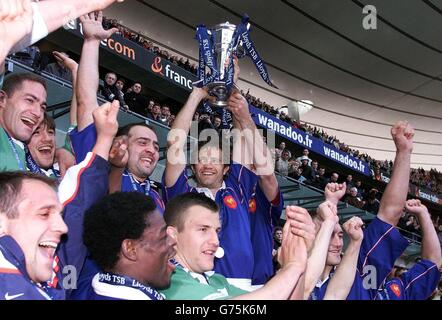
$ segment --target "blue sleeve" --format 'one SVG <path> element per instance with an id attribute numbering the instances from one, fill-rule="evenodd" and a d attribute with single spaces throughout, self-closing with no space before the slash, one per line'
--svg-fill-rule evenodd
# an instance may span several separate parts
<path id="1" fill-rule="evenodd" d="M 107 194 L 108 190 L 108 178 L 109 166 L 108 162 L 99 156 L 92 153 L 89 153 L 83 162 L 69 169 L 61 183 L 59 189 L 59 197 L 64 207 L 64 220 L 69 229 L 67 236 L 60 246 L 57 254 L 61 262 L 62 266 L 70 265 L 74 266 L 79 274 L 83 265 L 87 251 L 82 239 L 83 229 L 83 221 L 85 212 L 92 205 Z"/>
<path id="2" fill-rule="evenodd" d="M 70 139 L 72 148 L 76 159 L 76 162 L 79 163 L 84 160 L 88 152 L 91 152 L 95 144 L 97 139 L 97 135 L 96 128 L 94 123 L 92 123 L 83 130 L 79 132 L 77 127 L 72 130 L 69 134 Z"/>
<path id="3" fill-rule="evenodd" d="M 244 200 L 248 206 L 254 192 L 254 188 L 258 181 L 258 176 L 254 173 L 245 167 L 237 163 L 232 163 L 229 170 L 227 179 L 232 186 L 236 186 L 239 190 L 241 197 L 241 203 L 244 204 Z"/>
<path id="4" fill-rule="evenodd" d="M 166 171 L 164 171 L 162 179 L 162 193 L 163 201 L 167 206 L 168 201 L 177 196 L 184 193 L 191 192 L 191 188 L 188 182 L 188 178 L 186 173 L 186 169 L 184 169 L 173 186 L 169 187 L 166 187 L 165 179 L 165 175 Z"/>
<path id="5" fill-rule="evenodd" d="M 422 260 L 417 263 L 410 269 L 406 272 L 402 274 L 400 278 L 403 284 L 406 300 L 425 300 L 430 297 L 433 292 L 437 287 L 439 282 L 441 279 L 441 273 L 438 269 L 436 265 L 432 262 L 428 260 Z"/>
<path id="6" fill-rule="evenodd" d="M 377 290 L 384 282 L 394 265 L 395 260 L 400 257 L 408 245 L 408 241 L 404 238 L 394 226 L 384 222 L 377 217 L 376 217 L 364 231 L 364 238 L 361 247 L 358 260 L 358 271 L 362 277 L 367 273 L 372 275 L 373 273 L 370 267 L 374 268 L 376 272 L 376 288 L 371 288 L 376 295 Z M 367 271 L 363 269 L 367 267 Z"/>

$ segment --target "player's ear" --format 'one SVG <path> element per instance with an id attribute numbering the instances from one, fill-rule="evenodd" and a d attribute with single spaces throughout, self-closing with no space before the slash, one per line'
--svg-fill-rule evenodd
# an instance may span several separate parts
<path id="1" fill-rule="evenodd" d="M 168 236 L 169 236 L 175 240 L 177 240 L 177 229 L 173 226 L 167 226 L 166 232 Z"/>
<path id="2" fill-rule="evenodd" d="M 131 239 L 124 239 L 121 245 L 121 254 L 129 260 L 132 261 L 136 261 L 137 257 L 137 250 L 136 248 L 137 240 Z"/>

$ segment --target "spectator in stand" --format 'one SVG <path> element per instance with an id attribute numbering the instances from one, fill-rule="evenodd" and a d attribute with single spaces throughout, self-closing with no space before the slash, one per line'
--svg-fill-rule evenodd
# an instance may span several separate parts
<path id="1" fill-rule="evenodd" d="M 328 180 L 325 176 L 325 168 L 321 167 L 320 166 L 318 173 L 318 174 L 314 181 L 313 186 L 321 190 L 324 190 Z"/>
<path id="2" fill-rule="evenodd" d="M 329 178 L 328 183 L 337 183 L 337 182 L 339 178 L 339 174 L 335 172 L 334 171 L 331 175 L 330 180 Z"/>
<path id="3" fill-rule="evenodd" d="M 351 174 L 348 174 L 346 178 L 347 192 L 349 192 L 349 191 L 353 186 L 353 178 Z"/>
<path id="4" fill-rule="evenodd" d="M 375 214 L 378 214 L 379 209 L 380 205 L 380 201 L 377 198 L 378 190 L 373 188 L 369 192 L 367 200 L 362 208 L 362 209 Z"/>
<path id="5" fill-rule="evenodd" d="M 107 101 L 111 102 L 115 100 L 117 100 L 120 102 L 120 106 L 125 106 L 125 102 L 123 98 L 123 95 L 120 95 L 119 90 L 116 85 L 117 80 L 117 76 L 114 72 L 110 72 L 105 75 L 105 79 L 103 87 L 101 91 L 101 93 Z"/>
<path id="6" fill-rule="evenodd" d="M 313 173 L 313 171 L 310 165 L 309 164 L 309 160 L 312 161 L 306 156 L 302 156 L 301 158 L 301 162 L 302 164 L 300 168 L 302 169 L 302 175 L 305 179 L 306 183 L 310 183 L 314 181 L 315 177 Z"/>
<path id="7" fill-rule="evenodd" d="M 64 56 L 68 58 L 69 56 L 67 53 L 54 51 L 53 53 L 56 60 L 56 62 L 50 64 L 45 67 L 44 71 L 45 71 L 54 75 L 60 78 L 69 82 L 72 82 L 72 75 L 70 70 L 63 63 L 63 58 L 59 56 Z"/>
<path id="8" fill-rule="evenodd" d="M 166 125 L 169 125 L 169 121 L 171 113 L 170 111 L 170 107 L 166 105 L 163 105 L 161 108 L 161 114 L 159 120 L 162 123 Z"/>
<path id="9" fill-rule="evenodd" d="M 356 187 L 352 187 L 350 190 L 350 194 L 348 195 L 346 199 L 346 203 L 360 209 L 364 206 L 365 202 L 361 200 L 361 199 L 357 197 L 357 189 Z"/>
<path id="10" fill-rule="evenodd" d="M 155 103 L 152 108 L 152 109 L 151 113 L 147 115 L 148 118 L 158 122 L 161 122 L 161 117 L 162 115 L 161 108 L 160 104 L 156 103 Z"/>
<path id="11" fill-rule="evenodd" d="M 128 105 L 130 110 L 143 116 L 146 116 L 147 114 L 146 110 L 148 105 L 148 99 L 144 96 L 141 94 L 142 88 L 142 84 L 139 82 L 135 82 L 131 88 L 131 91 L 125 94 L 125 101 L 127 105 Z"/>
<path id="12" fill-rule="evenodd" d="M 300 162 L 302 162 L 302 158 L 303 159 L 307 158 L 308 160 L 308 165 L 311 166 L 311 161 L 312 161 L 309 157 L 309 150 L 307 149 L 303 149 L 303 151 L 302 156 L 301 156 L 296 159 Z"/>
<path id="13" fill-rule="evenodd" d="M 215 129 L 215 130 L 219 131 L 221 130 L 221 126 L 222 122 L 221 115 L 220 117 L 217 113 L 215 116 L 214 114 L 213 121 L 213 126 Z"/>
<path id="14" fill-rule="evenodd" d="M 125 80 L 121 78 L 120 78 L 116 81 L 115 85 L 119 99 L 120 103 L 120 106 L 122 106 L 127 110 L 129 110 L 129 106 L 126 103 L 124 99 L 124 95 L 123 90 L 124 90 Z"/>
<path id="15" fill-rule="evenodd" d="M 285 142 L 281 142 L 278 148 L 275 148 L 275 159 L 276 161 L 280 159 L 282 154 L 282 152 L 286 147 L 286 146 Z"/>
<path id="16" fill-rule="evenodd" d="M 356 187 L 358 191 L 357 196 L 358 197 L 361 199 L 364 199 L 365 197 L 365 192 L 363 186 L 362 188 L 362 184 L 361 180 L 356 180 L 355 185 L 354 183 L 354 187 Z"/>
<path id="17" fill-rule="evenodd" d="M 275 162 L 275 170 L 279 172 L 280 174 L 284 176 L 288 176 L 288 173 L 289 165 L 288 161 L 291 156 L 291 154 L 289 150 L 285 149 L 282 151 L 281 158 Z"/>
<path id="18" fill-rule="evenodd" d="M 312 175 L 314 178 L 315 180 L 318 175 L 318 161 L 316 160 L 312 160 L 311 165 L 312 171 Z"/>

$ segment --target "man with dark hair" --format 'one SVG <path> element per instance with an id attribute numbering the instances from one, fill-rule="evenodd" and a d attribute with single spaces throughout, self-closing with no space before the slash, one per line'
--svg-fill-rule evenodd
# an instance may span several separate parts
<path id="1" fill-rule="evenodd" d="M 155 290 L 169 286 L 171 274 L 175 267 L 169 260 L 175 255 L 174 246 L 176 242 L 166 234 L 166 226 L 162 217 L 151 198 L 139 193 L 125 193 L 117 192 L 102 199 L 88 210 L 85 217 L 83 239 L 92 257 L 102 271 L 94 276 L 91 283 L 91 289 L 86 299 L 93 300 L 163 300 L 163 296 Z"/>
<path id="2" fill-rule="evenodd" d="M 244 135 L 244 140 L 240 138 L 236 139 L 238 143 L 234 144 L 233 161 L 222 155 L 228 152 L 228 148 L 219 148 L 220 141 L 218 133 L 213 128 L 208 131 L 212 140 L 193 154 L 195 160 L 191 165 L 196 181 L 196 187 L 189 184 L 186 167 L 184 149 L 191 126 L 191 120 L 200 102 L 209 96 L 205 89 L 194 87 L 187 101 L 177 116 L 168 137 L 168 149 L 166 167 L 163 178 L 164 191 L 163 196 L 166 203 L 175 196 L 188 192 L 194 192 L 203 193 L 219 205 L 222 224 L 222 230 L 220 234 L 220 242 L 225 251 L 225 257 L 215 260 L 215 271 L 225 276 L 234 284 L 250 291 L 254 265 L 252 234 L 248 210 L 250 201 L 259 178 L 263 180 L 262 186 L 266 195 L 268 190 L 270 201 L 279 197 L 277 181 L 274 176 L 273 165 L 270 154 L 249 113 L 247 101 L 238 93 L 234 93 L 229 100 L 229 109 L 237 121 L 238 131 L 243 132 L 245 128 L 248 134 Z M 256 165 L 259 176 L 246 166 Z M 251 155 L 247 158 L 243 156 L 245 151 L 250 150 Z"/>
<path id="3" fill-rule="evenodd" d="M 72 83 L 72 74 L 69 68 L 66 67 L 63 63 L 61 59 L 56 59 L 56 61 L 47 65 L 44 70 L 45 71 L 57 77 Z M 65 57 L 69 58 L 68 54 L 64 52 L 59 52 L 59 55 L 65 56 Z"/>
<path id="4" fill-rule="evenodd" d="M 0 171 L 26 170 L 27 166 L 25 157 L 24 144 L 28 141 L 43 119 L 44 113 L 46 109 L 46 85 L 43 79 L 31 73 L 24 74 L 12 74 L 6 78 L 2 90 L 0 90 L 0 154 L 2 155 L 0 159 Z"/>
<path id="5" fill-rule="evenodd" d="M 54 166 L 56 160 L 55 155 L 56 144 L 55 137 L 55 122 L 53 118 L 45 114 L 42 122 L 32 135 L 27 145 L 28 150 L 25 150 L 28 165 L 32 172 L 38 172 L 50 177 L 57 179 L 61 177 L 58 168 L 58 164 Z"/>
<path id="6" fill-rule="evenodd" d="M 142 85 L 141 82 L 135 82 L 132 86 L 132 91 L 127 93 L 126 94 L 124 98 L 126 103 L 129 107 L 130 110 L 134 112 L 143 116 L 147 115 L 146 111 L 148 104 L 148 99 L 144 96 L 141 93 L 142 89 Z"/>
<path id="7" fill-rule="evenodd" d="M 430 215 L 427 208 L 422 204 L 420 200 L 412 199 L 407 201 L 405 206 L 408 212 L 416 215 L 421 227 L 423 236 L 422 239 L 421 259 L 411 268 L 407 271 L 400 274 L 396 274 L 394 278 L 387 281 L 378 293 L 377 298 L 380 300 L 424 300 L 431 296 L 434 290 L 436 289 L 441 278 L 441 272 L 439 271 L 442 267 L 441 247 L 435 230 L 432 223 Z"/>
<path id="8" fill-rule="evenodd" d="M 107 160 L 113 137 L 117 129 L 116 117 L 118 112 L 118 104 L 113 105 L 109 104 L 94 112 L 94 116 L 98 133 L 97 141 L 92 153 L 88 154 L 85 160 L 70 169 L 61 183 L 57 194 L 54 188 L 54 181 L 44 176 L 20 172 L 0 173 L 0 299 L 10 300 L 15 299 L 64 299 L 69 290 L 75 287 L 76 275 L 63 279 L 66 274 L 64 267 L 68 266 L 71 273 L 81 270 L 87 252 L 81 241 L 84 211 L 93 203 L 105 194 L 108 184 L 107 178 L 108 166 Z M 68 238 L 60 238 L 68 232 Z M 75 282 L 70 284 L 69 279 Z"/>
<path id="9" fill-rule="evenodd" d="M 160 213 L 164 212 L 164 204 L 158 192 L 160 187 L 153 183 L 149 178 L 156 166 L 159 159 L 159 147 L 157 135 L 153 129 L 144 123 L 137 123 L 121 128 L 112 146 L 109 156 L 111 167 L 109 178 L 109 191 L 114 192 L 118 191 L 129 192 L 137 191 L 149 196 L 154 200 Z M 93 111 L 99 108 L 96 95 L 99 80 L 98 65 L 98 57 L 100 41 L 109 37 L 115 30 L 104 30 L 102 24 L 102 13 L 92 14 L 81 17 L 85 38 L 82 51 L 78 75 L 78 110 L 77 114 L 78 128 L 70 133 L 73 149 L 78 160 L 84 157 L 96 140 L 96 132 L 92 116 Z M 84 299 L 84 293 L 81 285 L 89 286 L 91 278 L 100 271 L 98 267 L 91 259 L 87 259 L 81 274 L 79 287 L 72 296 L 76 299 Z"/>
<path id="10" fill-rule="evenodd" d="M 168 299 L 214 300 L 219 299 L 294 299 L 299 298 L 303 287 L 303 276 L 306 264 L 308 241 L 296 234 L 309 233 L 302 225 L 292 233 L 290 229 L 291 225 L 287 223 L 284 232 L 282 262 L 283 267 L 268 283 L 261 288 L 249 293 L 229 283 L 225 277 L 212 271 L 214 264 L 214 258 L 221 256 L 218 235 L 221 230 L 221 226 L 218 206 L 214 201 L 202 194 L 194 193 L 186 193 L 177 196 L 169 202 L 164 214 L 167 226 L 167 234 L 176 241 L 176 251 L 175 262 L 176 268 L 172 274 L 170 286 L 160 292 Z M 303 214 L 294 207 L 287 207 L 288 217 L 292 216 L 292 213 Z"/>
<path id="11" fill-rule="evenodd" d="M 407 195 L 410 170 L 410 159 L 413 146 L 414 129 L 406 122 L 400 121 L 391 128 L 391 135 L 396 147 L 396 154 L 393 173 L 382 198 L 378 215 L 373 220 L 365 230 L 357 261 L 355 277 L 349 288 L 348 300 L 370 300 L 375 299 L 379 289 L 393 267 L 396 260 L 408 246 L 408 241 L 402 237 L 395 227 L 399 221 Z M 325 224 L 325 220 L 318 216 L 314 218 L 320 233 L 324 226 L 329 226 L 329 246 L 323 247 L 321 256 L 326 255 L 326 261 L 313 265 L 320 268 L 318 278 L 313 280 L 313 285 L 308 287 L 313 290 L 311 299 L 323 300 L 328 285 L 336 267 L 341 261 L 340 252 L 344 243 L 339 237 L 340 227 L 337 221 Z M 335 209 L 339 201 L 345 194 L 345 183 L 341 185 L 332 184 L 327 186 L 325 194 L 326 199 Z M 371 283 L 367 287 L 366 283 Z"/>

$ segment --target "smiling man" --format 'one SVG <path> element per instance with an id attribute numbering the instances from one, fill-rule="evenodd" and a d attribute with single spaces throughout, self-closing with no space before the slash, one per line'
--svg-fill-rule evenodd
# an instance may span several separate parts
<path id="1" fill-rule="evenodd" d="M 197 300 L 240 299 L 257 300 L 266 299 L 293 299 L 300 298 L 297 294 L 303 287 L 304 282 L 303 275 L 305 271 L 307 259 L 307 241 L 302 237 L 294 234 L 302 234 L 307 235 L 308 231 L 307 224 L 300 224 L 291 231 L 291 224 L 287 223 L 284 229 L 282 249 L 282 269 L 262 287 L 252 292 L 248 292 L 234 285 L 230 284 L 224 276 L 213 271 L 215 255 L 219 256 L 218 250 L 220 245 L 218 235 L 222 228 L 220 221 L 219 208 L 215 202 L 202 194 L 196 193 L 185 193 L 174 198 L 167 205 L 164 215 L 167 225 L 167 233 L 175 241 L 176 253 L 174 260 L 176 267 L 172 275 L 170 286 L 161 291 L 167 299 L 176 300 Z M 301 208 L 293 207 L 286 207 L 290 217 L 294 213 L 308 216 L 307 211 L 303 212 Z M 310 218 L 309 224 L 313 224 Z"/>
<path id="2" fill-rule="evenodd" d="M 45 114 L 43 120 L 40 125 L 33 134 L 27 145 L 28 149 L 26 155 L 28 166 L 31 164 L 35 164 L 34 168 L 41 173 L 42 173 L 49 177 L 56 178 L 60 177 L 59 169 L 54 167 L 55 159 L 56 142 L 55 137 L 55 122 L 51 117 Z"/>
<path id="3" fill-rule="evenodd" d="M 166 225 L 162 216 L 158 211 L 155 204 L 151 198 L 139 193 L 124 193 L 118 192 L 104 198 L 88 210 L 85 220 L 84 241 L 89 250 L 92 257 L 102 271 L 98 272 L 92 279 L 88 294 L 83 298 L 91 300 L 163 300 L 162 296 L 155 290 L 169 286 L 171 274 L 176 267 L 169 261 L 175 254 L 174 246 L 176 242 L 166 234 Z"/>
<path id="4" fill-rule="evenodd" d="M 0 171 L 26 170 L 27 166 L 25 156 L 24 143 L 28 141 L 43 119 L 46 106 L 46 83 L 39 77 L 28 73 L 26 74 L 13 74 L 7 77 L 4 83 L 3 88 L 0 92 L 0 151 L 1 155 L 0 162 Z"/>
<path id="5" fill-rule="evenodd" d="M 83 213 L 107 192 L 109 166 L 107 160 L 112 142 L 118 126 L 116 121 L 119 105 L 109 103 L 94 113 L 98 135 L 96 144 L 84 161 L 69 169 L 58 189 L 58 197 L 53 180 L 39 174 L 23 172 L 12 172 L 0 173 L 0 300 L 23 299 L 31 300 L 52 299 L 65 299 L 74 285 L 66 281 L 66 267 L 76 274 L 81 270 L 86 254 L 86 249 L 81 241 L 83 230 Z M 75 285 L 76 276 L 72 274 L 70 279 Z M 61 238 L 67 232 L 69 237 Z"/>

